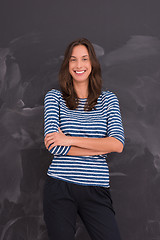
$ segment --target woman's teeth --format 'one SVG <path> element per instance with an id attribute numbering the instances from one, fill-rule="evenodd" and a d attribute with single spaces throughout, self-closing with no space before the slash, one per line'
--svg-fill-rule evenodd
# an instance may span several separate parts
<path id="1" fill-rule="evenodd" d="M 81 74 L 85 72 L 86 71 L 74 71 L 78 74 Z"/>

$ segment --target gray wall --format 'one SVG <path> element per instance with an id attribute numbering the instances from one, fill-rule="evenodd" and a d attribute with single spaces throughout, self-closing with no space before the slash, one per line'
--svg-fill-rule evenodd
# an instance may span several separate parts
<path id="1" fill-rule="evenodd" d="M 159 12 L 160 6 L 159 0 L 123 0 L 119 1 L 107 0 L 64 1 L 58 0 L 25 0 L 0 0 L 0 150 L 0 240 L 48 240 L 42 213 L 42 192 L 47 169 L 52 157 L 45 149 L 43 143 L 43 99 L 46 92 L 53 88 L 58 88 L 57 75 L 65 48 L 70 41 L 83 36 L 89 38 L 94 45 L 102 67 L 104 88 L 114 92 L 119 98 L 126 138 L 126 145 L 122 154 L 110 154 L 108 160 L 111 176 L 112 195 L 117 219 L 123 240 L 160 240 L 160 146 L 160 95 L 160 16 Z M 76 240 L 90 240 L 80 219 L 78 217 Z"/>

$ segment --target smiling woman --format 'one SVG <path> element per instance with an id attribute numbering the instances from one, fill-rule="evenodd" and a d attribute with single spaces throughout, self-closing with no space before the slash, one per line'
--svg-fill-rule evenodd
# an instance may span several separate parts
<path id="1" fill-rule="evenodd" d="M 62 92 L 64 98 L 69 109 L 76 109 L 78 105 L 78 98 L 87 98 L 87 101 L 85 105 L 85 109 L 92 110 L 96 103 L 98 98 L 101 93 L 102 82 L 101 75 L 101 70 L 100 65 L 98 61 L 92 44 L 86 39 L 82 38 L 72 42 L 66 50 L 63 63 L 62 62 L 61 68 L 59 74 L 59 79 Z"/>
<path id="2" fill-rule="evenodd" d="M 110 187 L 109 178 L 109 169 L 106 161 L 107 153 L 114 152 L 122 152 L 124 141 L 124 134 L 118 100 L 116 96 L 112 92 L 106 91 L 101 91 L 101 70 L 92 45 L 87 39 L 78 39 L 70 44 L 66 51 L 63 63 L 61 67 L 59 76 L 62 92 L 53 89 L 46 94 L 45 99 L 45 146 L 54 156 L 51 164 L 48 170 L 48 177 L 44 189 L 44 218 L 48 231 L 49 236 L 51 240 L 73 240 L 75 232 L 76 218 L 77 212 L 80 215 L 92 239 L 97 240 L 121 240 L 115 219 L 109 187 Z"/>

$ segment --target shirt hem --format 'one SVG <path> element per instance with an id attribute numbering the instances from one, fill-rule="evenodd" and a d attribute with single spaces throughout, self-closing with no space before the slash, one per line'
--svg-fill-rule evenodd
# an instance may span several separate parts
<path id="1" fill-rule="evenodd" d="M 47 174 L 48 176 L 53 178 L 67 182 L 78 185 L 87 186 L 93 186 L 104 187 L 109 189 L 110 188 L 110 184 L 104 185 L 106 184 L 100 184 L 94 183 L 96 184 L 92 183 L 81 183 L 80 181 L 70 180 L 66 178 L 65 178 L 55 175 L 52 174 L 52 175 L 48 173 Z"/>

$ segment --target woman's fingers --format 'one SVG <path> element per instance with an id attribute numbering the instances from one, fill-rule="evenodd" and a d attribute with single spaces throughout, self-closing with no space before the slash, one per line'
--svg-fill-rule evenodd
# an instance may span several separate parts
<path id="1" fill-rule="evenodd" d="M 60 132 L 57 132 L 49 133 L 45 136 L 44 141 L 46 148 L 50 150 L 52 148 L 55 146 L 59 146 L 58 145 L 62 146 L 63 145 L 67 146 L 67 144 L 66 139 L 67 139 L 66 135 L 62 132 L 60 128 L 58 128 L 58 131 Z"/>
<path id="2" fill-rule="evenodd" d="M 47 149 L 52 145 L 55 143 L 53 141 L 49 141 L 45 143 L 45 145 Z"/>
<path id="3" fill-rule="evenodd" d="M 47 134 L 44 140 L 44 142 L 47 149 L 51 144 L 54 144 L 54 134 L 52 133 L 53 134 L 48 135 L 50 134 Z"/>

